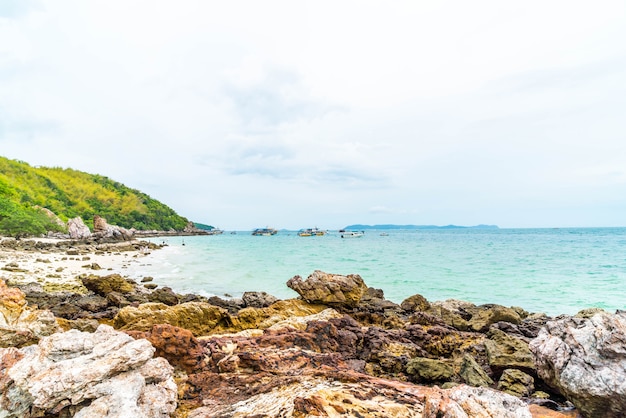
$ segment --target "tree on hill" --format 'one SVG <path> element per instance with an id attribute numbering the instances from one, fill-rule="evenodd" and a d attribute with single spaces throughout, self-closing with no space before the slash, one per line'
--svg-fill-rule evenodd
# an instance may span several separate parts
<path id="1" fill-rule="evenodd" d="M 38 234 L 53 230 L 58 230 L 58 225 L 35 207 L 39 206 L 49 209 L 65 222 L 69 219 L 80 216 L 90 228 L 93 228 L 93 216 L 99 215 L 107 219 L 109 223 L 129 229 L 134 228 L 140 230 L 183 230 L 189 221 L 164 204 L 137 190 L 128 187 L 105 176 L 56 167 L 32 167 L 24 162 L 0 157 L 0 233 L 12 233 L 23 227 L 31 234 Z"/>

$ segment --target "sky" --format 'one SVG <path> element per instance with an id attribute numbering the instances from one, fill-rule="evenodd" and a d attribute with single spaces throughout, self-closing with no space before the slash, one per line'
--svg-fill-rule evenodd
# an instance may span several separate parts
<path id="1" fill-rule="evenodd" d="M 494 224 L 504 228 L 626 226 L 626 1 L 542 1 L 324 1 L 0 0 L 0 155 L 36 166 L 64 167 L 104 175 L 156 198 L 189 219 L 228 230 L 245 230 L 260 227 L 337 229 L 352 224 L 478 225 Z"/>

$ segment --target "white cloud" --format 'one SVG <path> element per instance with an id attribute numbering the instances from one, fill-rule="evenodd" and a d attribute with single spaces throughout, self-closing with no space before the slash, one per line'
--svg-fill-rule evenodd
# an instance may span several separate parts
<path id="1" fill-rule="evenodd" d="M 321 2 L 239 1 L 224 3 L 186 0 L 175 4 L 167 1 L 94 2 L 44 0 L 37 2 L 9 2 L 0 6 L 0 39 L 12 39 L 0 45 L 0 154 L 36 165 L 66 166 L 107 175 L 159 198 L 190 219 L 232 228 L 266 225 L 295 228 L 314 223 L 322 227 L 340 227 L 350 223 L 491 224 L 518 226 L 603 225 L 623 224 L 625 147 L 626 71 L 626 5 L 618 0 L 595 4 L 573 1 L 508 3 L 497 1 L 386 2 L 374 1 Z"/>

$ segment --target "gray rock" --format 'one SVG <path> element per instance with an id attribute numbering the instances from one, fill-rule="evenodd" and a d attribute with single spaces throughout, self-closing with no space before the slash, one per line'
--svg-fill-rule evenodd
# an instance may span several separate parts
<path id="1" fill-rule="evenodd" d="M 76 217 L 68 220 L 68 233 L 71 239 L 76 239 L 80 240 L 90 238 L 91 236 L 91 232 L 80 217 Z"/>
<path id="2" fill-rule="evenodd" d="M 593 417 L 614 418 L 626 416 L 626 312 L 618 311 L 615 315 L 600 311 L 590 318 L 576 317 L 567 317 L 547 323 L 536 338 L 530 342 L 530 347 L 536 363 L 538 375 L 548 384 L 559 391 L 576 406 L 584 417 Z"/>
<path id="3" fill-rule="evenodd" d="M 70 414 L 77 418 L 105 418 L 139 417 L 162 418 L 171 416 L 176 408 L 177 388 L 173 378 L 173 369 L 164 358 L 152 358 L 155 350 L 147 340 L 137 340 L 106 325 L 101 325 L 93 334 L 72 330 L 42 338 L 38 344 L 18 350 L 14 348 L 0 349 L 0 364 L 7 365 L 0 383 L 0 416 L 7 418 L 30 416 L 66 416 Z"/>
<path id="4" fill-rule="evenodd" d="M 262 308 L 267 307 L 278 301 L 279 299 L 265 292 L 244 292 L 242 299 L 246 307 Z"/>

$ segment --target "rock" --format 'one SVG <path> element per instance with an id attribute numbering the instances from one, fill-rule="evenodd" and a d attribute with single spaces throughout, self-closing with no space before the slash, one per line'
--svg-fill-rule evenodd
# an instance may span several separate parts
<path id="1" fill-rule="evenodd" d="M 159 289 L 155 290 L 148 295 L 148 300 L 151 302 L 163 303 L 169 306 L 177 305 L 180 301 L 178 295 L 174 292 L 168 287 L 164 287 Z M 150 285 L 144 285 L 146 287 Z M 153 286 L 156 287 L 156 285 Z"/>
<path id="2" fill-rule="evenodd" d="M 550 386 L 557 389 L 576 406 L 583 417 L 593 417 L 614 418 L 626 416 L 626 350 L 626 312 L 619 311 L 613 315 L 602 311 L 589 318 L 579 317 L 567 317 L 547 323 L 545 328 L 540 331 L 537 338 L 531 341 L 530 347 L 536 363 L 538 375 Z"/>
<path id="3" fill-rule="evenodd" d="M 94 219 L 94 226 L 93 237 L 99 239 L 127 240 L 133 239 L 133 232 L 124 228 L 117 226 L 108 224 L 105 218 L 95 214 Z"/>
<path id="4" fill-rule="evenodd" d="M 87 332 L 92 333 L 97 329 L 100 324 L 96 319 L 90 319 L 82 318 L 74 320 L 69 320 L 62 318 L 56 318 L 57 322 L 63 331 L 68 331 L 71 329 L 75 329 L 79 331 Z"/>
<path id="5" fill-rule="evenodd" d="M 263 308 L 267 307 L 278 301 L 277 298 L 265 292 L 244 292 L 242 299 L 246 307 Z"/>
<path id="6" fill-rule="evenodd" d="M 154 326 L 146 332 L 136 331 L 127 331 L 127 334 L 137 339 L 146 338 L 156 349 L 155 356 L 164 357 L 172 365 L 182 369 L 189 374 L 203 370 L 206 366 L 205 357 L 209 354 L 199 340 L 195 338 L 191 331 L 181 328 L 166 324 L 159 324 Z"/>
<path id="7" fill-rule="evenodd" d="M 73 416 L 79 418 L 170 417 L 176 408 L 177 388 L 173 378 L 173 369 L 164 358 L 152 358 L 155 349 L 145 340 L 136 340 L 105 325 L 100 325 L 94 334 L 72 330 L 42 338 L 38 345 L 20 349 L 0 349 L 0 364 L 9 364 L 5 368 L 4 377 L 0 379 L 0 416 L 8 418 L 30 416 Z"/>
<path id="8" fill-rule="evenodd" d="M 269 391 L 256 394 L 241 401 L 229 404 L 214 402 L 191 412 L 187 417 L 192 418 L 227 417 L 240 418 L 251 416 L 268 417 L 309 417 L 318 416 L 422 418 L 449 417 L 498 417 L 533 418 L 528 408 L 522 401 L 509 395 L 483 388 L 474 388 L 462 385 L 452 389 L 446 390 L 413 386 L 405 383 L 373 378 L 363 375 L 346 381 L 331 380 L 320 377 L 305 377 L 296 381 L 290 381 Z"/>
<path id="9" fill-rule="evenodd" d="M 401 304 L 401 308 L 408 312 L 424 311 L 428 311 L 431 307 L 431 305 L 423 295 L 416 294 L 404 300 Z"/>
<path id="10" fill-rule="evenodd" d="M 433 304 L 428 312 L 437 317 L 441 319 L 443 323 L 461 331 L 466 331 L 470 329 L 468 321 L 456 312 L 447 308 L 443 305 Z"/>
<path id="11" fill-rule="evenodd" d="M 280 322 L 291 318 L 302 317 L 317 314 L 328 308 L 323 305 L 313 305 L 301 300 L 292 299 L 277 302 L 265 308 L 245 308 L 238 311 L 236 315 L 231 316 L 230 321 L 230 326 L 222 330 L 222 332 L 237 332 L 249 329 L 266 329 Z"/>
<path id="12" fill-rule="evenodd" d="M 45 336 L 50 335 L 60 330 L 52 313 L 46 310 L 30 309 L 27 305 L 24 293 L 20 290 L 16 288 L 7 287 L 4 281 L 0 279 L 0 347 L 21 347 L 35 343 L 41 338 Z"/>
<path id="13" fill-rule="evenodd" d="M 431 383 L 432 382 L 449 382 L 455 375 L 454 368 L 447 362 L 441 360 L 417 357 L 409 361 L 406 367 L 407 373 L 415 377 L 417 382 Z"/>
<path id="14" fill-rule="evenodd" d="M 534 381 L 533 377 L 519 370 L 513 369 L 504 370 L 498 383 L 497 388 L 499 390 L 517 397 L 529 397 L 534 391 Z"/>
<path id="15" fill-rule="evenodd" d="M 471 329 L 478 332 L 484 332 L 488 330 L 491 325 L 500 322 L 506 322 L 514 324 L 519 324 L 522 319 L 519 314 L 515 309 L 497 305 L 483 305 L 485 306 L 478 307 L 478 309 L 472 316 L 468 323 Z"/>
<path id="16" fill-rule="evenodd" d="M 291 316 L 285 319 L 275 323 L 266 329 L 277 330 L 283 328 L 288 327 L 300 330 L 305 330 L 310 322 L 317 321 L 327 321 L 334 318 L 340 318 L 344 315 L 339 314 L 336 310 L 329 308 L 318 313 L 304 316 Z"/>
<path id="17" fill-rule="evenodd" d="M 142 304 L 137 307 L 127 306 L 119 310 L 113 322 L 116 329 L 131 331 L 149 331 L 155 324 L 167 324 L 187 329 L 196 336 L 207 335 L 218 329 L 223 330 L 229 322 L 229 314 L 223 309 L 203 302 L 189 302 L 173 306 L 169 306 L 161 303 L 148 303 Z"/>
<path id="18" fill-rule="evenodd" d="M 367 287 L 362 278 L 356 274 L 351 274 L 347 276 L 332 274 L 328 274 L 319 270 L 315 270 L 305 281 L 299 276 L 295 276 L 287 282 L 287 286 L 296 291 L 305 300 L 310 303 L 317 303 L 329 305 L 335 307 L 345 307 L 349 308 L 356 307 L 367 290 Z"/>
<path id="19" fill-rule="evenodd" d="M 212 296 L 207 299 L 206 302 L 219 307 L 226 309 L 229 313 L 234 315 L 240 310 L 245 307 L 245 305 L 242 299 L 235 298 L 226 300 L 216 296 Z M 184 300 L 184 302 L 189 301 L 194 301 L 192 300 Z"/>
<path id="20" fill-rule="evenodd" d="M 492 328 L 487 335 L 488 339 L 484 343 L 489 365 L 497 376 L 506 369 L 511 368 L 519 369 L 529 372 L 534 372 L 535 368 L 532 354 L 530 351 L 527 343 L 520 339 L 509 335 L 500 330 Z"/>
<path id="21" fill-rule="evenodd" d="M 67 226 L 69 235 L 71 239 L 81 240 L 91 238 L 91 232 L 80 217 L 76 217 L 69 220 Z"/>
<path id="22" fill-rule="evenodd" d="M 101 296 L 106 297 L 109 292 L 117 292 L 122 294 L 126 294 L 135 290 L 135 287 L 119 274 L 111 274 L 113 275 L 103 276 L 91 275 L 81 278 L 83 285 L 89 290 Z"/>
<path id="23" fill-rule="evenodd" d="M 33 207 L 46 215 L 52 222 L 61 227 L 65 228 L 66 224 L 53 212 L 47 208 L 36 205 Z"/>
<path id="24" fill-rule="evenodd" d="M 484 370 L 480 366 L 472 356 L 466 353 L 463 357 L 460 368 L 459 373 L 460 376 L 467 385 L 478 387 L 480 386 L 485 387 L 490 387 L 494 382 Z"/>

